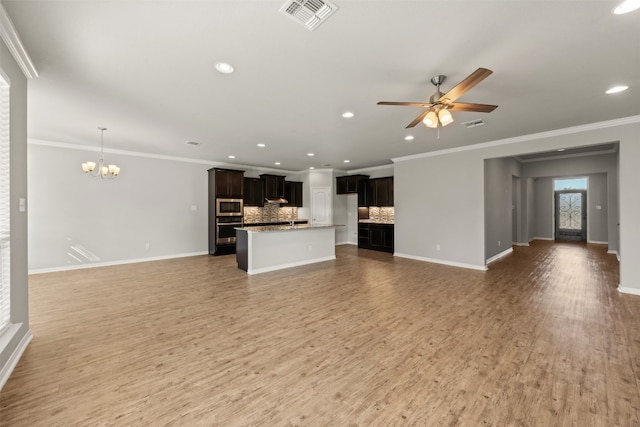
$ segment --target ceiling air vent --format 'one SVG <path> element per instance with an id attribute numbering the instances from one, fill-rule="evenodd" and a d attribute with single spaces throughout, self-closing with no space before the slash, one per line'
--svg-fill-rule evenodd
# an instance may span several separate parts
<path id="1" fill-rule="evenodd" d="M 484 120 L 480 119 L 475 119 L 477 120 L 474 120 L 462 123 L 466 128 L 471 128 L 484 125 L 485 124 Z"/>
<path id="2" fill-rule="evenodd" d="M 280 9 L 281 12 L 287 15 L 304 26 L 311 31 L 315 30 L 318 26 L 328 18 L 331 14 L 337 10 L 337 6 L 329 2 L 321 0 L 288 0 Z"/>

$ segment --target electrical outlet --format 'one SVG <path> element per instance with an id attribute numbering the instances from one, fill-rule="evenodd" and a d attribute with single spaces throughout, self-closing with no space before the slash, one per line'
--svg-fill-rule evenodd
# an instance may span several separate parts
<path id="1" fill-rule="evenodd" d="M 440 251 L 441 249 L 440 244 L 436 244 L 436 250 Z"/>
<path id="2" fill-rule="evenodd" d="M 145 243 L 145 249 L 147 249 L 147 251 L 150 247 L 150 245 L 147 241 L 147 243 Z"/>
<path id="3" fill-rule="evenodd" d="M 501 242 L 499 239 L 498 244 L 499 248 L 501 246 Z"/>

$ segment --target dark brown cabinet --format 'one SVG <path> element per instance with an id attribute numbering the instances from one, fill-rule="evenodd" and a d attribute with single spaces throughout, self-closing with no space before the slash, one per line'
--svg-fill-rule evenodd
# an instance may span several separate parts
<path id="1" fill-rule="evenodd" d="M 209 170 L 210 175 L 213 170 L 214 177 L 213 177 L 215 192 L 215 197 L 234 198 L 243 198 L 243 187 L 244 171 L 214 168 Z"/>
<path id="2" fill-rule="evenodd" d="M 208 231 L 209 253 L 213 255 L 218 255 L 231 254 L 235 252 L 235 227 L 241 224 L 243 219 L 242 208 L 243 203 L 235 200 L 220 200 L 223 199 L 243 199 L 244 171 L 216 168 L 208 169 Z M 239 214 L 228 214 L 227 206 L 237 207 Z M 224 205 L 225 213 L 218 214 L 219 209 L 221 212 Z"/>
<path id="3" fill-rule="evenodd" d="M 294 181 L 285 181 L 284 198 L 289 202 L 281 206 L 298 207 L 303 207 L 303 183 Z"/>
<path id="4" fill-rule="evenodd" d="M 283 198 L 285 193 L 285 176 L 267 174 L 263 174 L 259 176 L 264 182 L 264 190 L 265 192 L 264 197 L 270 199 Z"/>
<path id="5" fill-rule="evenodd" d="M 368 189 L 367 198 L 368 206 L 382 206 L 389 207 L 394 205 L 394 198 L 393 177 L 385 177 L 383 178 L 370 179 L 368 182 Z"/>
<path id="6" fill-rule="evenodd" d="M 260 207 L 264 205 L 264 180 L 257 178 L 250 178 L 244 177 L 244 206 L 255 206 Z"/>
<path id="7" fill-rule="evenodd" d="M 358 223 L 358 248 L 368 249 L 393 253 L 394 249 L 394 224 L 365 223 Z"/>
<path id="8" fill-rule="evenodd" d="M 358 193 L 361 182 L 368 180 L 369 176 L 367 175 L 347 175 L 347 176 L 336 177 L 336 194 L 353 194 Z"/>

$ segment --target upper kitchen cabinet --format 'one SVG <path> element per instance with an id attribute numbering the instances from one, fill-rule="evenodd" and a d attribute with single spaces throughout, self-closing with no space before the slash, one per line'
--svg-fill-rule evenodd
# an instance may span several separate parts
<path id="1" fill-rule="evenodd" d="M 368 194 L 368 206 L 390 207 L 394 205 L 394 198 L 393 177 L 386 177 L 382 178 L 370 179 L 368 182 L 369 189 Z"/>
<path id="2" fill-rule="evenodd" d="M 259 177 L 264 181 L 265 191 L 264 197 L 268 199 L 272 199 L 283 198 L 285 193 L 285 176 L 267 174 L 263 174 Z"/>
<path id="3" fill-rule="evenodd" d="M 368 180 L 369 176 L 367 175 L 347 175 L 347 176 L 336 177 L 336 194 L 353 194 L 358 193 L 359 189 L 363 184 L 364 181 Z"/>
<path id="4" fill-rule="evenodd" d="M 244 206 L 255 206 L 260 207 L 264 205 L 264 180 L 257 178 L 252 178 L 244 177 Z"/>
<path id="5" fill-rule="evenodd" d="M 284 198 L 289 202 L 281 206 L 298 207 L 303 207 L 303 183 L 294 181 L 285 181 L 285 187 Z"/>
<path id="6" fill-rule="evenodd" d="M 209 169 L 210 177 L 213 172 L 215 193 L 215 197 L 234 198 L 243 198 L 243 189 L 244 171 L 217 168 Z"/>

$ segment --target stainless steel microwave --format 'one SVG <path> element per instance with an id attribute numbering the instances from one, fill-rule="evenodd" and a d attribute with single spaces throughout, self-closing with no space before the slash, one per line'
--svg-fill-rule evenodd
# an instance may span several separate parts
<path id="1" fill-rule="evenodd" d="M 243 208 L 243 199 L 216 198 L 216 216 L 220 217 L 223 216 L 237 216 L 241 217 L 244 215 Z"/>

